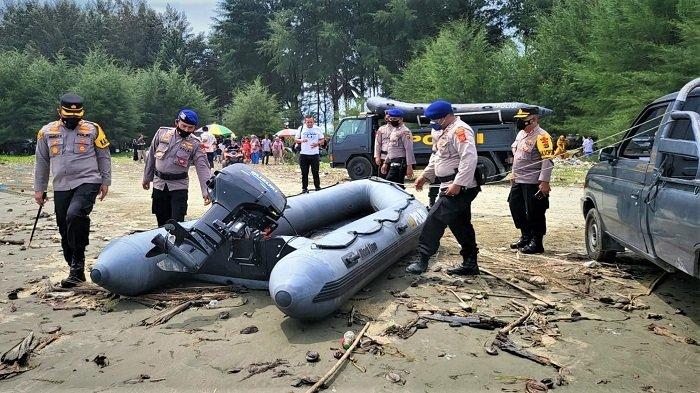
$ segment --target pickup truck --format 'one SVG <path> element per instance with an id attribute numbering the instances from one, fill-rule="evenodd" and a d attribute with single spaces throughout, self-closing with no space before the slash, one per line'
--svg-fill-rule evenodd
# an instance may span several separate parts
<path id="1" fill-rule="evenodd" d="M 601 261 L 613 259 L 616 253 L 627 249 L 671 272 L 679 270 L 700 279 L 700 169 L 698 165 L 700 154 L 700 77 L 687 84 L 678 92 L 661 97 L 650 104 L 641 112 L 620 142 L 613 146 L 603 148 L 600 152 L 600 162 L 590 169 L 585 180 L 582 208 L 585 219 L 585 245 L 590 258 Z"/>
<path id="2" fill-rule="evenodd" d="M 377 130 L 384 122 L 384 111 L 391 108 L 399 108 L 405 111 L 404 123 L 413 133 L 416 167 L 424 167 L 428 163 L 432 150 L 432 139 L 428 119 L 423 116 L 424 109 L 429 104 L 407 103 L 381 97 L 372 97 L 366 102 L 370 112 L 351 117 L 343 118 L 333 134 L 329 144 L 330 166 L 336 168 L 346 168 L 351 179 L 356 180 L 378 174 L 378 169 L 374 161 L 374 141 Z M 471 126 L 474 131 L 478 155 L 478 164 L 482 165 L 487 181 L 501 180 L 510 169 L 512 162 L 511 146 L 518 132 L 513 116 L 519 109 L 534 106 L 517 102 L 504 103 L 453 104 L 454 113 L 459 116 Z M 553 111 L 543 107 L 537 107 L 541 116 L 549 116 Z"/>

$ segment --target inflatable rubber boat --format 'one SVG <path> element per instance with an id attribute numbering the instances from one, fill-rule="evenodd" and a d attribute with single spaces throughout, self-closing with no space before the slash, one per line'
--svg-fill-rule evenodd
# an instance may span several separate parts
<path id="1" fill-rule="evenodd" d="M 465 121 L 471 124 L 490 124 L 511 123 L 515 121 L 514 115 L 521 109 L 535 109 L 541 118 L 553 114 L 553 110 L 544 107 L 517 102 L 504 102 L 502 103 L 484 103 L 462 104 L 453 104 L 452 109 L 455 114 L 463 116 Z M 369 110 L 374 113 L 383 114 L 386 110 L 396 108 L 403 110 L 406 117 L 411 116 L 423 116 L 424 110 L 429 104 L 427 103 L 409 103 L 382 97 L 372 97 L 367 100 L 366 105 Z"/>
<path id="2" fill-rule="evenodd" d="M 169 222 L 163 228 L 137 233 L 113 240 L 104 248 L 91 272 L 92 281 L 114 293 L 133 296 L 192 279 L 227 285 L 236 284 L 258 289 L 268 288 L 271 296 L 280 310 L 291 317 L 301 319 L 318 319 L 330 314 L 384 270 L 416 247 L 422 225 L 427 215 L 427 209 L 411 195 L 393 184 L 377 179 L 367 179 L 329 187 L 317 192 L 287 198 L 271 181 L 247 165 L 234 164 L 217 173 L 208 183 L 213 205 L 200 219 L 183 223 Z"/>

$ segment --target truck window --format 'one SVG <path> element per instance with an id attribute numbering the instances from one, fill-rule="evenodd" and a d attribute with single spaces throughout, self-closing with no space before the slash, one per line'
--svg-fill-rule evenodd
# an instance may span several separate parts
<path id="1" fill-rule="evenodd" d="M 691 157 L 674 154 L 668 154 L 664 166 L 664 176 L 677 179 L 692 180 L 696 178 L 698 166 L 698 157 Z M 678 120 L 674 123 L 669 135 L 669 139 L 677 139 L 691 141 L 695 141 L 695 137 L 693 133 L 689 120 Z M 689 97 L 682 110 L 699 112 L 700 108 L 700 97 L 697 96 L 693 97 Z"/>
<path id="2" fill-rule="evenodd" d="M 649 108 L 636 123 L 640 125 L 633 129 L 627 136 L 628 139 L 621 145 L 622 157 L 637 159 L 648 159 L 650 156 L 655 136 L 661 122 L 662 116 L 667 109 L 668 103 L 658 106 Z"/>
<path id="3" fill-rule="evenodd" d="M 335 133 L 334 138 L 336 142 L 341 141 L 350 135 L 361 134 L 366 133 L 365 120 L 366 119 L 350 118 L 342 121 Z"/>
<path id="4" fill-rule="evenodd" d="M 693 141 L 695 139 L 689 121 L 685 119 L 681 120 L 677 120 L 674 124 L 672 129 L 668 137 L 672 139 L 677 139 Z M 700 114 L 700 96 L 695 96 L 693 97 L 689 97 L 682 109 L 682 110 L 687 111 L 693 111 Z"/>

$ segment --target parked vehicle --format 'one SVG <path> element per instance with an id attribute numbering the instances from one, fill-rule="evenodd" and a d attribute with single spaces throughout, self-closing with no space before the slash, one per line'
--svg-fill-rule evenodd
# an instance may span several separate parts
<path id="1" fill-rule="evenodd" d="M 590 257 L 597 260 L 609 260 L 619 252 L 628 249 L 669 271 L 679 270 L 700 279 L 700 170 L 698 164 L 700 153 L 700 77 L 687 84 L 678 92 L 661 97 L 647 106 L 636 119 L 620 144 L 604 148 L 600 151 L 600 162 L 590 169 L 586 177 L 582 207 L 585 219 L 586 247 Z"/>
<path id="2" fill-rule="evenodd" d="M 9 140 L 0 144 L 0 153 L 4 154 L 15 155 L 20 155 L 33 154 L 35 151 L 35 141 L 30 139 L 16 139 L 14 140 Z"/>
<path id="3" fill-rule="evenodd" d="M 373 97 L 366 103 L 371 112 L 342 119 L 331 138 L 329 148 L 329 160 L 332 168 L 346 168 L 351 179 L 356 180 L 368 177 L 379 172 L 374 160 L 374 143 L 376 132 L 384 122 L 384 110 L 391 108 L 402 108 L 405 112 L 404 122 L 413 134 L 416 167 L 423 167 L 427 164 L 432 151 L 432 139 L 428 119 L 423 116 L 423 111 L 427 104 L 404 103 L 379 97 Z M 518 132 L 512 117 L 518 108 L 531 106 L 523 103 L 498 103 L 494 104 L 454 104 L 454 111 L 473 128 L 477 145 L 478 163 L 483 165 L 485 175 L 489 182 L 501 179 L 510 169 L 512 162 L 511 146 Z M 541 117 L 553 113 L 546 108 L 540 108 Z"/>

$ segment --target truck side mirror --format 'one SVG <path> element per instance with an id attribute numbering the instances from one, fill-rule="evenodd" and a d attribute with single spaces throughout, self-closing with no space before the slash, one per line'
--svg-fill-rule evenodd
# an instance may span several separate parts
<path id="1" fill-rule="evenodd" d="M 599 157 L 599 161 L 601 162 L 605 161 L 610 162 L 616 161 L 617 157 L 615 153 L 615 147 L 613 146 L 603 148 L 600 152 Z"/>

